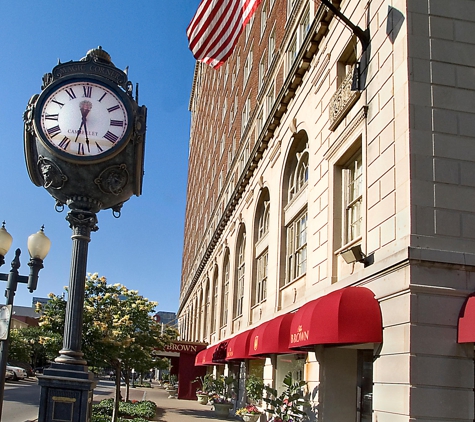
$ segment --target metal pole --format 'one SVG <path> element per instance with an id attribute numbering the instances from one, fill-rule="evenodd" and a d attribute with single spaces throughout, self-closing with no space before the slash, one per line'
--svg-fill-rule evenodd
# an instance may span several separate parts
<path id="1" fill-rule="evenodd" d="M 54 362 L 77 365 L 86 365 L 87 363 L 83 358 L 83 353 L 81 352 L 82 332 L 83 315 L 85 288 L 88 247 L 90 240 L 90 233 L 97 230 L 97 218 L 95 213 L 87 211 L 77 210 L 71 210 L 66 218 L 73 230 L 73 245 L 71 269 L 67 304 L 66 311 L 63 344 L 63 348 Z"/>
<path id="2" fill-rule="evenodd" d="M 6 305 L 13 305 L 15 293 L 17 288 L 18 270 L 20 267 L 20 262 L 19 257 L 21 253 L 20 249 L 17 249 L 15 253 L 15 257 L 11 264 L 11 270 L 8 276 L 7 287 L 5 291 L 6 301 Z M 2 415 L 4 394 L 5 380 L 5 376 L 8 356 L 10 324 L 9 323 L 7 339 L 0 342 L 0 422 Z"/>

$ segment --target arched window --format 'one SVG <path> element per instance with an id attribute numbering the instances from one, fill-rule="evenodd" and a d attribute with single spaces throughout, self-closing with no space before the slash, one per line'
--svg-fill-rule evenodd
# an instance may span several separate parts
<path id="1" fill-rule="evenodd" d="M 307 269 L 307 227 L 308 223 L 307 200 L 306 194 L 307 190 L 309 174 L 309 156 L 307 148 L 308 138 L 305 131 L 300 131 L 296 135 L 288 156 L 284 172 L 284 185 L 283 183 L 284 195 L 283 212 L 285 224 L 285 235 L 286 255 L 285 259 L 286 263 L 285 277 L 281 277 L 281 284 L 285 284 L 289 283 L 305 274 Z"/>
<path id="2" fill-rule="evenodd" d="M 213 291 L 212 295 L 211 312 L 211 329 L 210 334 L 214 333 L 216 330 L 217 307 L 218 301 L 218 268 L 216 264 L 213 277 L 213 283 L 212 287 Z"/>
<path id="3" fill-rule="evenodd" d="M 245 244 L 246 236 L 245 229 L 246 228 L 242 227 L 238 239 L 237 251 L 236 272 L 236 279 L 234 293 L 234 318 L 241 316 L 243 311 L 244 293 L 245 269 Z"/>
<path id="4" fill-rule="evenodd" d="M 269 229 L 270 204 L 270 200 L 264 200 L 259 214 L 258 227 L 258 234 L 257 239 L 258 241 L 262 239 L 268 233 Z"/>
<path id="5" fill-rule="evenodd" d="M 230 270 L 229 251 L 226 251 L 224 260 L 223 271 L 222 285 L 221 308 L 221 328 L 227 326 L 228 310 L 229 289 L 230 275 Z"/>
<path id="6" fill-rule="evenodd" d="M 309 152 L 305 151 L 300 153 L 296 153 L 296 163 L 294 168 L 290 175 L 289 181 L 288 198 L 289 202 L 306 186 L 308 179 L 308 153 Z"/>
<path id="7" fill-rule="evenodd" d="M 253 306 L 262 302 L 266 299 L 267 295 L 268 258 L 268 248 L 269 242 L 267 236 L 269 231 L 270 209 L 270 200 L 268 188 L 264 188 L 259 198 L 256 213 L 256 217 L 255 222 L 256 226 L 255 231 L 255 243 L 254 247 L 255 253 L 255 267 L 253 271 L 253 278 L 251 304 Z"/>
<path id="8" fill-rule="evenodd" d="M 210 308 L 210 293 L 209 282 L 209 278 L 207 278 L 204 290 L 204 294 L 203 315 L 203 339 L 207 339 L 206 338 L 208 334 L 208 324 L 209 326 L 208 320 Z"/>

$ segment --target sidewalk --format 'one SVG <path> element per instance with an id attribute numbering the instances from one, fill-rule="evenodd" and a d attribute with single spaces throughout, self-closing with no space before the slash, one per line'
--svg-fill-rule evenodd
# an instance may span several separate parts
<path id="1" fill-rule="evenodd" d="M 216 417 L 211 405 L 201 405 L 196 401 L 172 399 L 168 399 L 168 393 L 163 389 L 154 384 L 152 388 L 130 388 L 129 400 L 149 400 L 157 403 L 157 416 L 152 420 L 163 422 L 189 422 L 199 420 L 218 420 L 233 420 L 231 415 L 227 419 Z M 112 397 L 113 392 L 109 389 L 96 389 L 94 395 L 94 404 L 106 398 Z M 121 388 L 121 393 L 125 398 L 125 388 Z"/>

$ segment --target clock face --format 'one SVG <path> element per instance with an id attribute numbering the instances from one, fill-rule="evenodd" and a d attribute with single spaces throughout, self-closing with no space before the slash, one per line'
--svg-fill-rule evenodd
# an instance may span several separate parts
<path id="1" fill-rule="evenodd" d="M 104 84 L 93 81 L 84 80 L 66 83 L 48 91 L 43 99 L 39 102 L 36 114 L 36 126 L 42 138 L 53 151 L 77 158 L 83 157 L 88 158 L 100 157 L 115 149 L 128 134 L 129 122 L 129 113 L 124 101 L 112 90 Z"/>

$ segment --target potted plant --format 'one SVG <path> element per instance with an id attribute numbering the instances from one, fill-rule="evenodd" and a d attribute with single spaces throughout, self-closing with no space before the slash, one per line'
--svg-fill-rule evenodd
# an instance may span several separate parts
<path id="1" fill-rule="evenodd" d="M 168 398 L 176 398 L 177 388 L 177 376 L 175 375 L 170 375 L 169 378 L 169 384 L 166 389 L 166 390 L 169 394 Z"/>
<path id="2" fill-rule="evenodd" d="M 204 405 L 208 403 L 209 395 L 214 392 L 214 378 L 213 374 L 207 374 L 203 377 L 198 377 L 192 382 L 198 382 L 202 385 L 196 392 L 197 398 L 199 403 Z"/>
<path id="3" fill-rule="evenodd" d="M 255 405 L 250 404 L 236 411 L 236 415 L 241 416 L 244 422 L 255 422 L 260 418 L 261 412 Z"/>
<path id="4" fill-rule="evenodd" d="M 259 405 L 261 401 L 263 396 L 264 384 L 263 379 L 254 375 L 250 375 L 247 379 L 245 385 L 247 399 L 250 404 L 254 404 Z"/>
<path id="5" fill-rule="evenodd" d="M 214 380 L 214 384 L 213 386 L 215 393 L 211 399 L 216 415 L 220 417 L 226 417 L 229 415 L 229 411 L 233 406 L 231 399 L 234 393 L 233 390 L 236 381 L 232 375 L 226 377 L 222 376 Z"/>
<path id="6" fill-rule="evenodd" d="M 211 400 L 210 400 L 213 405 L 214 409 L 215 412 L 218 417 L 227 417 L 229 416 L 229 412 L 233 405 L 232 404 L 229 398 L 222 396 L 218 394 L 214 394 L 211 398 Z"/>
<path id="7" fill-rule="evenodd" d="M 303 388 L 307 383 L 304 381 L 293 381 L 290 371 L 284 378 L 283 383 L 285 388 L 283 392 L 279 395 L 276 389 L 267 386 L 263 387 L 267 394 L 262 400 L 271 406 L 266 411 L 274 416 L 270 421 L 277 422 L 296 422 L 303 421 L 307 416 L 303 408 L 309 406 L 309 402 L 303 396 Z"/>

